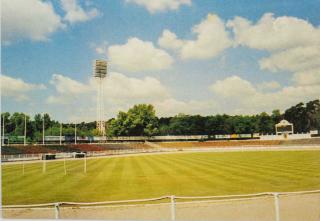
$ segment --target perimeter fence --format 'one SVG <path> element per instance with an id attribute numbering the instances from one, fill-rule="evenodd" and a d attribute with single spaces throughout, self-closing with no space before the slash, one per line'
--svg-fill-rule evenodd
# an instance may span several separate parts
<path id="1" fill-rule="evenodd" d="M 102 151 L 89 151 L 85 152 L 87 157 L 95 157 L 117 155 L 137 154 L 142 153 L 149 153 L 172 152 L 207 152 L 223 152 L 246 151 L 260 151 L 291 150 L 320 150 L 319 145 L 310 145 L 298 146 L 294 145 L 282 146 L 270 146 L 252 145 L 250 146 L 221 147 L 223 146 L 193 148 L 187 147 L 178 147 L 180 148 L 172 147 L 167 148 L 165 147 L 142 148 L 132 149 L 114 149 Z M 17 154 L 1 155 L 1 161 L 5 162 L 28 161 L 41 160 L 46 153 L 37 153 L 33 154 Z M 54 154 L 56 155 L 56 159 L 74 158 L 76 152 L 59 152 Z"/>
<path id="2" fill-rule="evenodd" d="M 178 150 L 171 148 L 151 148 L 149 149 L 117 149 L 101 151 L 92 151 L 86 152 L 86 157 L 97 157 L 102 156 L 121 155 L 132 154 L 143 153 L 147 153 L 168 152 L 173 152 Z M 5 155 L 1 155 L 1 161 L 4 162 L 27 161 L 40 160 L 44 159 L 42 157 L 48 153 L 40 153 L 38 154 L 19 154 Z M 56 159 L 72 158 L 76 158 L 75 157 L 76 152 L 60 152 L 58 153 L 54 153 Z"/>
<path id="3" fill-rule="evenodd" d="M 3 218 L 53 219 L 94 219 L 117 220 L 152 220 L 156 221 L 165 220 L 177 221 L 179 220 L 192 221 L 196 220 L 231 221 L 320 221 L 320 189 L 315 191 L 293 192 L 285 192 L 275 193 L 271 192 L 243 195 L 189 197 L 169 196 L 165 196 L 157 198 L 120 201 L 114 201 L 83 203 L 71 202 L 60 202 L 43 204 L 23 205 L 7 205 L 2 207 L 2 214 Z"/>

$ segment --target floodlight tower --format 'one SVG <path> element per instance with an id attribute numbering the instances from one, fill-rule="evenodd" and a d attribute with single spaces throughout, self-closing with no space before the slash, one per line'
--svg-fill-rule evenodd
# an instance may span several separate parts
<path id="1" fill-rule="evenodd" d="M 105 78 L 107 74 L 107 62 L 104 60 L 95 60 L 94 62 L 93 73 L 93 77 L 96 79 L 97 85 L 97 128 L 99 132 L 104 137 L 106 133 L 105 128 L 105 123 L 103 114 L 104 112 L 104 107 L 103 98 L 104 100 L 103 91 L 103 83 Z"/>

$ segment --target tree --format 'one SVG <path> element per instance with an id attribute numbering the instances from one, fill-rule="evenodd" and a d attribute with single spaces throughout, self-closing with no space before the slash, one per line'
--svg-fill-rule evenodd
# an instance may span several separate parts
<path id="1" fill-rule="evenodd" d="M 162 117 L 158 119 L 155 114 L 154 106 L 145 104 L 135 105 L 126 112 L 120 111 L 116 118 L 109 119 L 107 122 L 107 136 L 141 136 L 164 135 L 211 135 L 239 133 L 252 133 L 256 132 L 265 133 L 274 133 L 274 125 L 284 118 L 294 124 L 294 131 L 301 133 L 316 129 L 320 130 L 320 102 L 319 99 L 305 103 L 300 103 L 285 110 L 284 114 L 281 114 L 279 110 L 274 110 L 271 115 L 264 112 L 260 114 L 249 116 L 236 115 L 232 116 L 224 114 L 225 115 L 206 116 L 179 114 L 173 117 Z M 60 133 L 60 123 L 51 119 L 50 114 L 36 114 L 33 120 L 27 115 L 27 137 L 33 141 L 42 141 L 43 118 L 45 123 L 45 134 L 58 136 Z M 12 113 L 5 112 L 0 115 L 4 118 L 5 128 L 5 134 L 11 136 L 20 136 L 24 135 L 24 113 Z M 86 123 L 84 121 L 77 125 L 77 134 L 80 136 L 85 136 L 100 135 L 96 129 L 96 121 Z M 65 136 L 74 136 L 74 124 L 63 124 L 63 129 L 62 134 Z"/>
<path id="2" fill-rule="evenodd" d="M 262 112 L 259 116 L 258 114 L 258 124 L 259 132 L 263 134 L 269 134 L 274 132 L 274 129 L 275 123 L 271 116 L 269 116 L 266 112 Z"/>
<path id="3" fill-rule="evenodd" d="M 119 112 L 117 119 L 111 120 L 108 126 L 108 135 L 115 136 L 150 136 L 156 134 L 158 129 L 158 120 L 155 114 L 154 108 L 152 105 L 142 104 L 138 104 L 129 109 L 127 113 L 125 112 Z"/>
<path id="4" fill-rule="evenodd" d="M 311 130 L 318 129 L 320 124 L 320 116 L 320 100 L 313 100 L 315 101 L 311 101 L 306 104 L 306 111 L 308 124 L 307 126 L 308 128 L 306 129 Z"/>
<path id="5" fill-rule="evenodd" d="M 17 136 L 23 136 L 24 134 L 24 115 L 25 114 L 16 112 L 10 117 L 10 121 L 13 127 L 12 135 Z"/>
<path id="6" fill-rule="evenodd" d="M 10 121 L 10 113 L 8 112 L 3 112 L 5 113 L 1 113 L 1 126 L 5 125 L 4 126 L 4 130 L 5 134 L 11 133 L 13 130 L 13 126 Z M 2 127 L 1 130 L 2 132 Z"/>
<path id="7" fill-rule="evenodd" d="M 285 119 L 292 123 L 293 123 L 295 133 L 296 132 L 300 132 L 298 133 L 305 132 L 303 133 L 308 132 L 308 126 L 309 122 L 307 114 L 307 110 L 304 104 L 304 103 L 301 102 L 296 105 L 291 107 L 285 111 L 284 116 Z"/>
<path id="8" fill-rule="evenodd" d="M 273 120 L 275 124 L 280 122 L 283 118 L 283 116 L 281 114 L 279 109 L 274 110 L 272 112 L 272 116 L 271 114 L 272 120 Z"/>
<path id="9" fill-rule="evenodd" d="M 160 117 L 162 118 L 158 119 L 158 133 L 156 134 L 161 135 L 170 135 L 170 119 L 171 121 L 172 117 Z"/>
<path id="10" fill-rule="evenodd" d="M 234 133 L 239 134 L 250 134 L 254 132 L 255 130 L 254 122 L 253 119 L 255 118 L 248 116 L 237 116 L 232 118 L 234 118 Z"/>
<path id="11" fill-rule="evenodd" d="M 169 130 L 171 135 L 185 135 L 190 134 L 190 128 L 188 122 L 189 115 L 181 114 L 181 113 L 171 118 L 170 123 Z"/>
<path id="12" fill-rule="evenodd" d="M 34 127 L 34 129 L 37 131 L 42 131 L 42 118 L 41 114 L 36 114 L 34 117 L 34 123 L 33 121 Z"/>
<path id="13" fill-rule="evenodd" d="M 48 113 L 45 113 L 43 116 L 45 129 L 48 128 L 52 127 L 54 123 L 55 122 L 51 121 L 51 119 Z"/>

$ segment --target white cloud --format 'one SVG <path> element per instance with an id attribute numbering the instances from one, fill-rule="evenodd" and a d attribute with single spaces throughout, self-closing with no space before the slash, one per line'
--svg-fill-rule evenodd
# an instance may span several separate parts
<path id="1" fill-rule="evenodd" d="M 249 96 L 253 95 L 256 91 L 254 87 L 253 87 L 249 81 L 244 80 L 237 76 L 232 76 L 222 80 L 219 80 L 210 86 L 210 90 L 222 96 L 227 97 L 245 96 Z"/>
<path id="2" fill-rule="evenodd" d="M 1 11 L 1 27 L 2 41 L 6 44 L 22 39 L 30 39 L 34 41 L 46 41 L 50 35 L 59 29 L 64 27 L 58 14 L 56 14 L 50 2 L 46 2 L 38 0 L 5 0 L 1 1 L 2 6 Z"/>
<path id="3" fill-rule="evenodd" d="M 120 110 L 126 111 L 135 104 L 142 103 L 154 104 L 158 116 L 172 116 L 179 113 L 192 114 L 210 114 L 217 106 L 213 101 L 205 100 L 200 101 L 196 100 L 182 101 L 175 99 L 170 92 L 170 90 L 157 79 L 152 77 L 137 78 L 133 77 L 129 77 L 123 74 L 115 72 L 111 72 L 109 76 L 105 79 L 104 86 L 104 92 L 105 97 L 104 101 L 105 105 L 105 117 L 115 117 Z M 96 83 L 94 79 L 90 79 L 87 83 L 83 83 L 62 75 L 53 75 L 52 79 L 50 82 L 55 88 L 56 94 L 48 97 L 47 102 L 52 105 L 63 105 L 64 108 L 59 110 L 65 112 L 72 121 L 95 120 L 96 114 L 95 106 L 96 98 Z M 50 106 L 54 108 L 59 106 Z"/>
<path id="4" fill-rule="evenodd" d="M 294 81 L 296 85 L 320 85 L 320 68 L 314 68 L 316 69 L 311 69 L 306 71 L 298 72 L 295 73 L 293 77 L 293 81 Z"/>
<path id="5" fill-rule="evenodd" d="M 105 85 L 105 95 L 114 100 L 123 100 L 126 102 L 132 99 L 155 100 L 161 100 L 169 97 L 169 92 L 167 88 L 157 79 L 152 77 L 145 77 L 141 79 L 132 77 L 128 77 L 120 73 L 112 72 L 106 80 Z"/>
<path id="6" fill-rule="evenodd" d="M 170 67 L 173 63 L 173 59 L 168 53 L 163 50 L 154 47 L 153 42 L 143 41 L 137 38 L 130 38 L 126 44 L 122 45 L 113 45 L 108 48 L 108 53 L 110 60 L 112 64 L 117 66 L 121 69 L 132 72 L 143 71 L 149 71 L 166 69 Z"/>
<path id="7" fill-rule="evenodd" d="M 236 17 L 232 20 L 230 20 L 227 24 L 228 27 L 232 28 L 235 36 L 235 40 L 238 44 L 252 48 L 259 49 L 263 49 L 271 51 L 276 50 L 292 48 L 298 46 L 306 46 L 318 44 L 320 43 L 320 30 L 305 20 L 294 17 L 283 16 L 275 18 L 272 13 L 266 13 L 256 24 L 252 24 L 252 22 L 244 18 L 240 17 Z"/>
<path id="8" fill-rule="evenodd" d="M 226 112 L 241 114 L 252 114 L 257 113 L 263 111 L 270 111 L 273 109 L 284 109 L 299 102 L 304 102 L 320 98 L 320 84 L 312 85 L 297 85 L 285 86 L 275 91 L 262 92 L 258 90 L 259 88 L 254 86 L 252 83 L 237 76 L 232 76 L 220 81 L 215 82 L 210 88 L 216 97 L 219 103 L 224 106 Z"/>
<path id="9" fill-rule="evenodd" d="M 169 10 L 176 10 L 182 5 L 186 5 L 190 6 L 191 4 L 191 0 L 126 0 L 126 2 L 133 3 L 137 4 L 137 5 L 145 7 L 150 13 L 161 12 Z"/>
<path id="10" fill-rule="evenodd" d="M 90 87 L 82 83 L 65 76 L 58 74 L 53 74 L 51 81 L 50 79 L 50 84 L 54 85 L 57 91 L 57 92 L 62 93 L 79 94 L 86 93 L 90 91 Z"/>
<path id="11" fill-rule="evenodd" d="M 316 45 L 314 46 L 302 47 L 298 47 L 290 49 L 285 50 L 277 53 L 272 54 L 270 57 L 264 58 L 259 61 L 261 69 L 265 69 L 274 72 L 284 71 L 288 71 L 293 73 L 293 82 L 297 85 L 320 85 L 320 45 Z"/>
<path id="12" fill-rule="evenodd" d="M 214 57 L 220 54 L 224 50 L 232 45 L 232 41 L 229 37 L 229 33 L 225 28 L 224 22 L 216 15 L 212 14 L 208 14 L 206 18 L 200 24 L 196 25 L 192 28 L 192 32 L 196 35 L 196 40 L 184 40 L 178 39 L 176 35 L 168 30 L 164 30 L 163 35 L 159 38 L 158 42 L 160 46 L 169 49 L 173 49 L 177 51 L 182 59 L 188 59 L 192 58 L 201 59 L 205 59 Z"/>
<path id="13" fill-rule="evenodd" d="M 277 89 L 281 88 L 281 86 L 278 82 L 274 81 L 270 81 L 268 82 L 264 82 L 257 84 L 257 88 L 260 90 L 264 91 L 268 91 Z"/>
<path id="14" fill-rule="evenodd" d="M 47 102 L 47 103 L 54 104 L 66 104 L 71 102 L 72 101 L 78 101 L 78 98 L 83 99 L 85 98 L 83 97 L 78 97 L 89 94 L 93 92 L 93 90 L 90 86 L 72 79 L 66 76 L 58 74 L 53 74 L 51 81 L 50 79 L 50 84 L 53 85 L 57 93 L 57 95 L 52 95 L 48 97 Z"/>
<path id="15" fill-rule="evenodd" d="M 294 72 L 299 71 L 316 68 L 316 67 L 320 67 L 320 45 L 316 46 L 298 47 L 282 51 L 278 53 L 275 53 L 269 57 L 263 59 L 259 62 L 262 69 L 266 69 L 274 72 L 286 70 Z"/>
<path id="16" fill-rule="evenodd" d="M 97 16 L 99 13 L 99 11 L 95 8 L 91 8 L 91 9 L 86 11 L 78 4 L 77 0 L 60 0 L 62 8 L 66 13 L 64 17 L 64 20 L 69 22 L 70 23 L 82 22 L 90 20 Z"/>
<path id="17" fill-rule="evenodd" d="M 133 104 L 141 102 L 149 102 L 157 100 L 163 100 L 171 96 L 167 88 L 158 80 L 152 77 L 138 78 L 128 77 L 121 73 L 111 72 L 105 80 L 104 83 L 104 92 L 105 102 L 110 103 L 115 106 L 129 104 Z M 92 77 L 88 82 L 84 83 L 77 81 L 66 76 L 54 74 L 50 83 L 55 87 L 56 94 L 48 97 L 47 103 L 56 104 L 70 104 L 71 101 L 76 105 L 84 102 L 88 103 L 95 102 L 96 96 L 96 90 L 97 86 L 96 82 Z"/>
<path id="18" fill-rule="evenodd" d="M 235 40 L 239 45 L 247 46 L 251 48 L 262 50 L 266 50 L 270 52 L 270 56 L 263 58 L 259 61 L 260 68 L 264 70 L 268 70 L 272 72 L 288 71 L 294 74 L 292 79 L 295 86 L 299 85 L 299 89 L 304 84 L 304 88 L 308 85 L 319 85 L 320 55 L 320 28 L 314 26 L 305 20 L 294 17 L 283 16 L 281 17 L 274 17 L 274 15 L 270 13 L 266 13 L 256 24 L 242 17 L 238 17 L 228 22 L 227 26 L 233 29 Z"/>
<path id="19" fill-rule="evenodd" d="M 166 49 L 170 49 L 177 50 L 183 47 L 184 42 L 183 41 L 183 40 L 178 39 L 175 33 L 174 33 L 169 30 L 165 29 L 162 34 L 162 35 L 158 40 L 158 45 Z"/>
<path id="20" fill-rule="evenodd" d="M 193 100 L 187 101 L 175 100 L 177 99 L 171 97 L 162 101 L 158 101 L 153 103 L 155 107 L 157 116 L 165 117 L 172 116 L 176 115 L 180 113 L 189 114 L 199 114 L 208 115 L 213 113 L 213 112 L 217 107 L 216 103 L 210 100 Z"/>
<path id="21" fill-rule="evenodd" d="M 44 85 L 40 84 L 33 84 L 27 83 L 21 79 L 19 78 L 15 78 L 4 75 L 0 75 L 1 85 L 1 92 L 2 96 L 14 98 L 15 100 L 20 101 L 26 100 L 30 97 L 28 97 L 28 93 L 35 90 L 41 90 L 46 88 Z"/>

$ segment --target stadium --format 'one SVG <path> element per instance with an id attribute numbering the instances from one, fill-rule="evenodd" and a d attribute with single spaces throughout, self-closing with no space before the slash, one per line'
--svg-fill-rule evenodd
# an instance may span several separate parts
<path id="1" fill-rule="evenodd" d="M 25 113 L 2 113 L 1 153 L 2 171 L 2 214 L 4 218 L 140 220 L 226 220 L 299 221 L 303 220 L 314 221 L 319 220 L 320 210 L 320 134 L 318 134 L 320 106 L 319 100 L 310 101 L 304 106 L 300 103 L 288 109 L 282 114 L 275 110 L 271 116 L 265 113 L 254 116 L 231 116 L 227 115 L 205 116 L 180 114 L 167 118 L 158 118 L 152 104 L 136 104 L 126 112 L 120 112 L 116 118 L 105 121 L 103 104 L 102 83 L 107 74 L 106 61 L 94 60 L 94 75 L 101 84 L 97 90 L 97 118 L 95 122 L 69 124 L 56 121 L 50 118 L 49 114 L 38 114 L 32 119 Z M 306 111 L 299 119 L 291 112 L 299 111 L 302 107 Z M 310 122 L 307 126 L 302 122 Z"/>
<path id="2" fill-rule="evenodd" d="M 319 125 L 320 101 L 316 100 L 306 103 L 305 107 L 299 104 L 288 109 L 282 114 L 275 110 L 272 115 L 262 113 L 256 116 L 193 116 L 181 114 L 167 118 L 158 118 L 152 105 L 142 104 L 135 105 L 126 112 L 120 112 L 116 118 L 105 121 L 102 87 L 103 81 L 107 74 L 107 62 L 102 60 L 94 60 L 93 76 L 100 84 L 97 90 L 97 118 L 96 122 L 67 124 L 53 120 L 48 114 L 36 114 L 33 121 L 26 113 L 2 113 L 1 153 L 2 171 L 2 214 L 4 218 L 139 220 L 226 220 L 299 221 L 304 220 L 315 221 L 319 219 L 320 211 L 320 135 L 317 129 Z M 291 113 L 299 110 L 304 107 L 307 113 L 298 118 Z M 302 122 L 310 122 L 306 127 Z"/>
<path id="3" fill-rule="evenodd" d="M 3 214 L 4 218 L 82 219 L 139 220 L 237 220 L 241 219 L 246 220 L 317 220 L 319 216 L 319 195 L 320 139 L 315 132 L 303 134 L 291 134 L 288 128 L 277 135 L 243 134 L 216 135 L 154 136 L 84 137 L 44 136 L 43 144 L 10 143 L 3 141 L 1 158 L 2 162 Z"/>
<path id="4" fill-rule="evenodd" d="M 165 0 L 116 0 L 112 1 L 82 0 L 1 0 L 1 123 L 0 127 L 1 183 L 0 217 L 9 220 L 43 220 L 192 221 L 320 221 L 320 44 L 319 1 L 237 0 L 233 1 Z"/>

